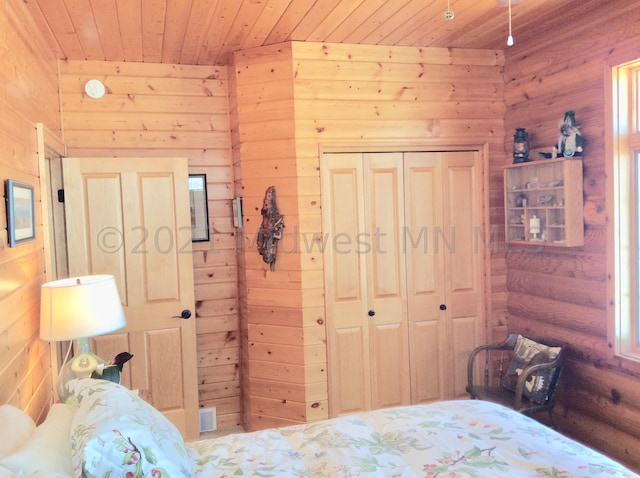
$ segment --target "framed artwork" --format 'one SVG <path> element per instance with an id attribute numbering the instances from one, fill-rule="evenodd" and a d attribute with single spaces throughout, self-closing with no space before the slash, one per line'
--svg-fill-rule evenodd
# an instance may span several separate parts
<path id="1" fill-rule="evenodd" d="M 35 222 L 34 189 L 32 185 L 9 179 L 5 181 L 5 194 L 7 221 L 8 241 L 10 248 L 35 239 Z"/>
<path id="2" fill-rule="evenodd" d="M 192 242 L 201 242 L 210 240 L 209 229 L 206 174 L 189 174 L 189 187 L 190 209 L 191 218 L 192 238 Z"/>

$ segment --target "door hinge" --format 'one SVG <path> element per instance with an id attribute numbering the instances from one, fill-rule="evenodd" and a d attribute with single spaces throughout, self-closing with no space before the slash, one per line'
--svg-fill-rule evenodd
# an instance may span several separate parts
<path id="1" fill-rule="evenodd" d="M 64 189 L 58 189 L 57 194 L 58 202 L 63 203 L 65 202 Z"/>

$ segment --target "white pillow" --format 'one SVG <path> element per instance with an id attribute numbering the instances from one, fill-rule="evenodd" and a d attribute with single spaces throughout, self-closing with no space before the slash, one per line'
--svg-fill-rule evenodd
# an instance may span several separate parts
<path id="1" fill-rule="evenodd" d="M 71 478 L 70 475 L 53 472 L 35 472 L 26 474 L 22 472 L 17 473 L 6 468 L 0 465 L 0 478 Z"/>
<path id="2" fill-rule="evenodd" d="M 74 399 L 79 402 L 78 411 L 73 420 L 71 437 L 73 466 L 76 476 L 84 476 L 92 478 L 134 476 L 169 476 L 173 478 L 192 477 L 191 465 L 183 439 L 176 427 L 157 410 L 124 387 L 106 380 L 81 379 L 69 387 Z"/>
<path id="3" fill-rule="evenodd" d="M 0 478 L 73 478 L 72 476 L 65 474 L 58 473 L 54 472 L 39 472 L 41 471 L 26 474 L 22 472 L 16 473 L 12 471 L 6 469 L 0 466 Z"/>
<path id="4" fill-rule="evenodd" d="M 0 478 L 17 478 L 18 475 L 14 472 L 0 465 Z"/>
<path id="5" fill-rule="evenodd" d="M 6 404 L 0 406 L 0 429 L 2 434 L 0 436 L 0 459 L 10 454 L 18 448 L 33 434 L 36 429 L 35 423 L 31 417 L 13 405 Z"/>
<path id="6" fill-rule="evenodd" d="M 73 470 L 71 460 L 71 452 L 70 433 L 72 420 L 77 408 L 68 404 L 55 403 L 51 408 L 44 422 L 38 426 L 27 442 L 10 455 L 0 461 L 1 465 L 15 472 L 36 473 L 45 474 L 56 473 L 73 477 Z"/>

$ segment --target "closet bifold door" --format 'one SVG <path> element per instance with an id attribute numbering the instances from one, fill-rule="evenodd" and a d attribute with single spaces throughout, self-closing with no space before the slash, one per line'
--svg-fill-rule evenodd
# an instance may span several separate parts
<path id="1" fill-rule="evenodd" d="M 404 189 L 403 152 L 386 153 L 364 153 L 365 229 L 370 233 L 371 245 L 370 253 L 365 254 L 367 271 L 367 301 L 369 310 L 375 315 L 368 315 L 370 372 L 373 409 L 410 404 L 410 378 L 408 332 L 406 296 L 406 263 L 404 237 Z"/>
<path id="2" fill-rule="evenodd" d="M 477 150 L 431 152 L 325 153 L 322 159 L 322 207 L 324 247 L 324 268 L 330 416 L 413 403 L 422 403 L 465 396 L 467 357 L 480 341 L 483 307 L 482 266 L 484 262 L 482 230 L 482 182 Z"/>
<path id="3" fill-rule="evenodd" d="M 406 228 L 407 279 L 408 289 L 407 294 L 410 348 L 411 354 L 411 385 L 412 403 L 423 403 L 443 399 L 446 395 L 447 374 L 443 355 L 447 346 L 446 312 L 440 309 L 441 304 L 446 306 L 444 256 L 442 251 L 445 238 L 442 199 L 444 190 L 442 161 L 438 153 L 425 152 L 423 153 L 407 153 L 404 165 L 405 180 Z"/>
<path id="4" fill-rule="evenodd" d="M 410 403 L 410 391 L 408 353 L 408 334 L 406 314 L 406 276 L 404 255 L 402 249 L 403 207 L 403 188 L 402 153 L 336 153 L 323 155 L 322 190 L 323 212 L 323 232 L 327 242 L 324 254 L 330 415 L 335 416 L 360 411 Z"/>
<path id="5" fill-rule="evenodd" d="M 411 403 L 423 403 L 439 400 L 465 397 L 467 359 L 472 350 L 481 342 L 484 296 L 482 286 L 485 243 L 482 225 L 482 174 L 478 151 L 405 152 L 405 197 L 407 230 L 411 231 L 412 243 L 407 246 L 408 300 L 409 335 L 411 356 Z"/>
<path id="6" fill-rule="evenodd" d="M 327 337 L 328 374 L 330 417 L 371 409 L 371 386 L 369 378 L 368 329 L 366 296 L 367 292 L 367 276 L 365 254 L 361 252 L 357 238 L 364 237 L 365 227 L 363 213 L 364 191 L 361 153 L 323 154 L 321 186 L 323 216 L 324 278 Z"/>

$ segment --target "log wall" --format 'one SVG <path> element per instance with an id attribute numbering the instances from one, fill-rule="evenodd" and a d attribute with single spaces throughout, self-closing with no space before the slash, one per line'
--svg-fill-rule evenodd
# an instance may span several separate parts
<path id="1" fill-rule="evenodd" d="M 10 403 L 26 411 L 37 421 L 43 417 L 53 399 L 51 371 L 51 353 L 49 344 L 39 340 L 39 320 L 40 286 L 45 280 L 45 254 L 40 192 L 40 179 L 36 123 L 42 123 L 55 134 L 60 135 L 60 125 L 57 89 L 57 63 L 54 55 L 47 45 L 23 2 L 1 2 L 0 7 L 0 149 L 0 178 L 4 197 L 4 180 L 13 179 L 31 184 L 35 187 L 36 240 L 12 248 L 8 247 L 5 201 L 0 201 L 0 343 L 0 403 Z"/>
<path id="2" fill-rule="evenodd" d="M 574 19 L 567 28 L 566 18 L 558 17 L 554 23 L 545 25 L 546 34 L 520 43 L 505 51 L 506 103 L 505 127 L 507 131 L 504 146 L 508 148 L 516 127 L 524 127 L 528 130 L 532 149 L 550 151 L 558 136 L 558 124 L 567 110 L 574 110 L 586 143 L 586 152 L 583 159 L 585 244 L 578 248 L 533 250 L 510 248 L 506 257 L 508 293 L 507 309 L 509 330 L 553 337 L 566 342 L 570 348 L 570 359 L 563 374 L 557 413 L 560 431 L 600 449 L 636 469 L 640 469 L 640 382 L 637 374 L 622 367 L 619 362 L 610 358 L 610 344 L 607 337 L 607 246 L 607 213 L 605 154 L 605 107 L 610 100 L 605 93 L 605 66 L 638 58 L 640 7 L 637 2 L 624 0 L 611 3 L 588 0 L 571 12 Z M 492 175 L 496 183 L 501 180 L 502 167 L 510 160 L 492 162 Z"/>
<path id="3" fill-rule="evenodd" d="M 240 173 L 238 189 L 243 196 L 245 217 L 244 270 L 246 295 L 242 297 L 244 360 L 242 370 L 248 381 L 243 389 L 247 428 L 253 429 L 318 419 L 328 417 L 323 276 L 323 259 L 313 237 L 321 237 L 320 155 L 323 149 L 394 147 L 398 149 L 420 145 L 477 145 L 485 147 L 489 158 L 495 163 L 504 157 L 503 99 L 502 52 L 347 45 L 295 42 L 239 52 L 235 55 L 234 142 L 234 158 Z M 276 185 L 278 206 L 285 219 L 285 236 L 280 242 L 275 271 L 271 272 L 254 247 L 265 188 Z M 506 292 L 503 248 L 496 242 L 487 275 L 489 328 L 502 332 Z M 486 196 L 492 198 L 485 208 L 491 217 L 501 195 L 501 183 L 494 182 Z"/>
<path id="4" fill-rule="evenodd" d="M 60 84 L 63 133 L 69 156 L 82 157 L 188 157 L 189 173 L 206 173 L 211 241 L 193 243 L 196 311 L 199 397 L 200 407 L 216 407 L 218 428 L 227 428 L 240 425 L 240 404 L 236 232 L 232 222 L 233 173 L 229 127 L 227 67 L 219 67 L 126 62 L 62 61 L 60 65 Z M 84 83 L 91 78 L 101 79 L 108 92 L 102 99 L 92 100 L 84 92 Z"/>

